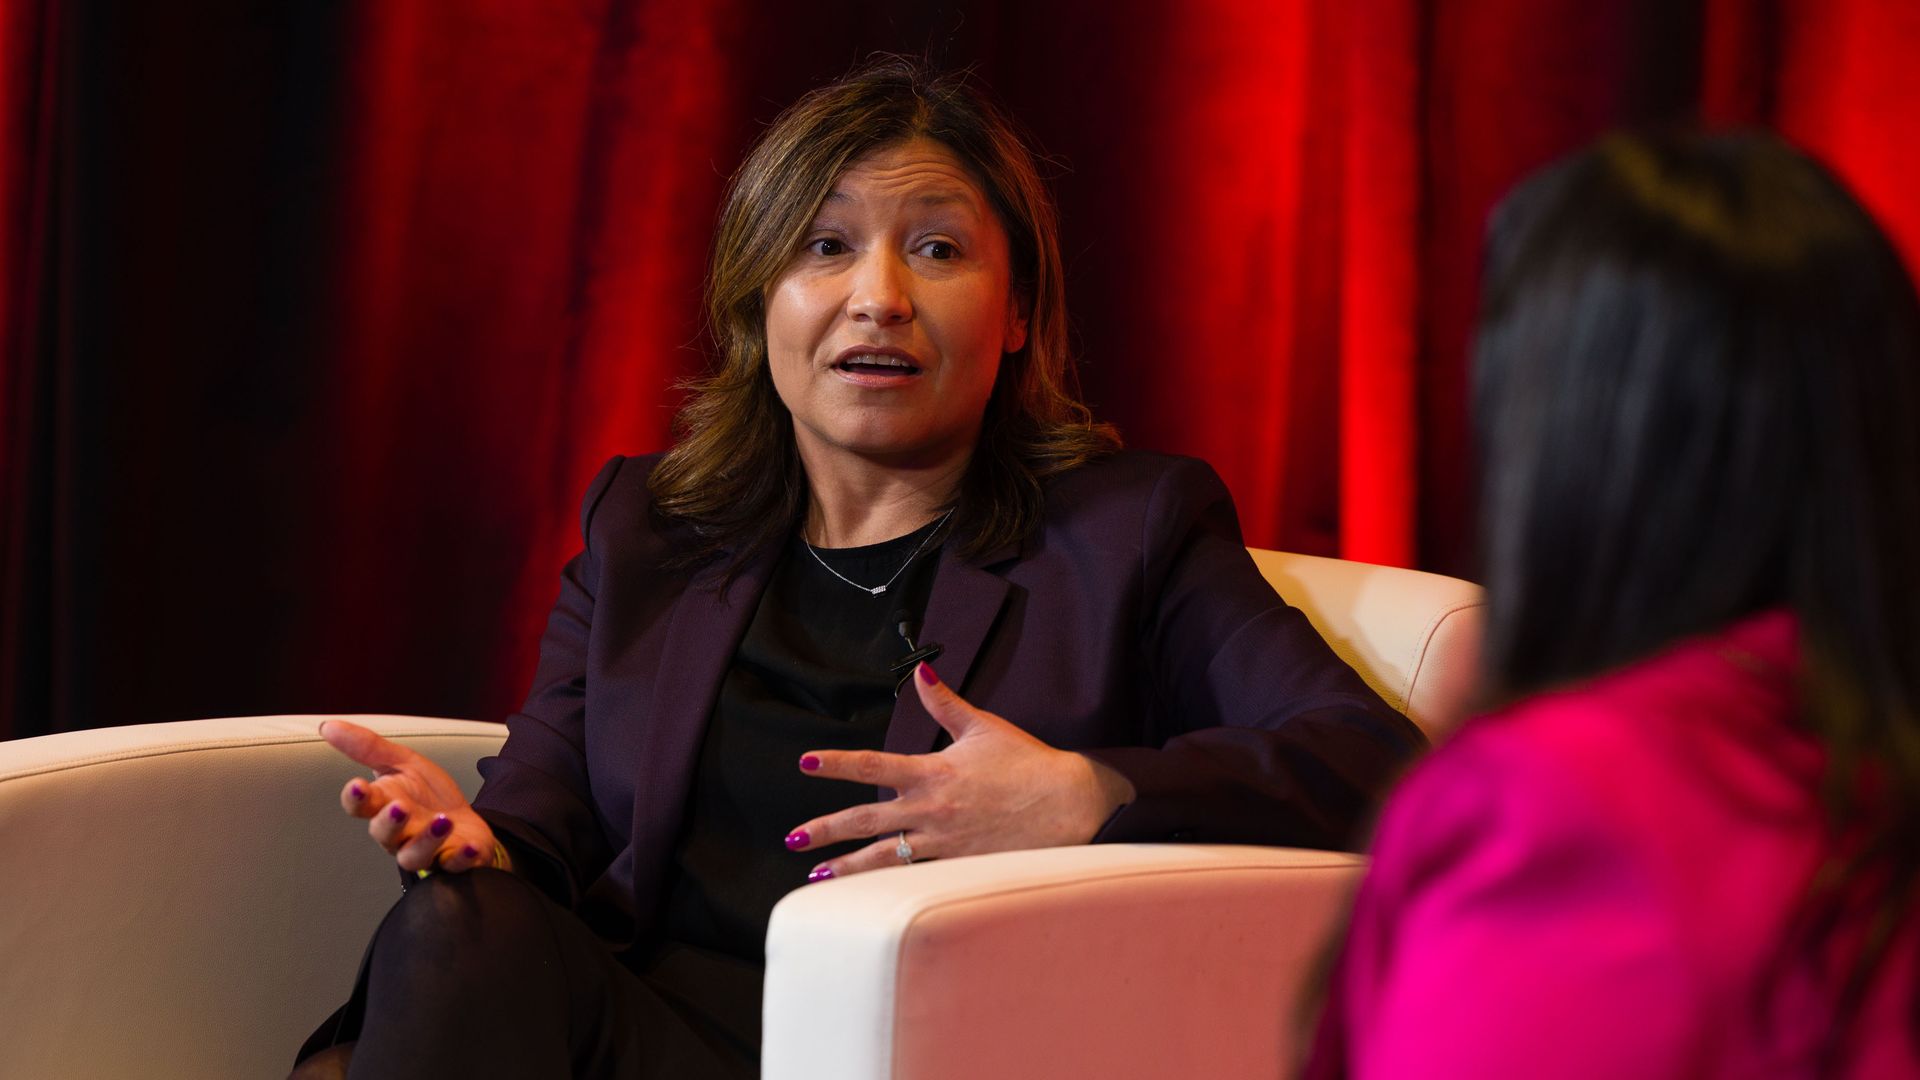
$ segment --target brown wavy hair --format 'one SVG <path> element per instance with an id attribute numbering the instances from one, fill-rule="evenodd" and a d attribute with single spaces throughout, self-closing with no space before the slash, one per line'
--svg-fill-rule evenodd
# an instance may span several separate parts
<path id="1" fill-rule="evenodd" d="M 1069 349 L 1056 211 L 1028 141 L 1010 118 L 962 75 L 937 75 L 906 57 L 884 57 L 809 93 L 783 112 L 756 143 L 729 183 L 717 226 L 706 286 L 706 312 L 717 355 L 713 372 L 686 385 L 693 394 L 675 418 L 675 442 L 648 480 L 658 511 L 689 526 L 697 539 L 689 558 L 698 562 L 725 553 L 735 565 L 785 538 L 803 518 L 809 497 L 788 411 L 777 395 L 769 371 L 765 326 L 766 292 L 794 256 L 834 182 L 854 163 L 877 151 L 921 136 L 939 142 L 956 155 L 979 184 L 1008 236 L 1013 290 L 1029 315 L 1027 343 L 1003 358 L 977 444 L 955 500 L 955 531 L 967 556 L 989 552 L 1022 539 L 1040 523 L 1046 480 L 1119 448 L 1114 428 L 1094 421 L 1079 396 Z"/>

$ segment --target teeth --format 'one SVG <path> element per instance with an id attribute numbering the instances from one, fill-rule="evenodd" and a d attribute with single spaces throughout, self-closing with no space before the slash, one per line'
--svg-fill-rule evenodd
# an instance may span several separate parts
<path id="1" fill-rule="evenodd" d="M 878 354 L 858 354 L 847 359 L 842 363 L 849 364 L 857 363 L 872 366 L 878 366 L 904 368 L 912 367 L 911 362 L 898 356 Z"/>

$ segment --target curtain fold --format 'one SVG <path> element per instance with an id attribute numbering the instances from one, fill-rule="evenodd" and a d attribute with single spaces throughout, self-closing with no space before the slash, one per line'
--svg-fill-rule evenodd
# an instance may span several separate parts
<path id="1" fill-rule="evenodd" d="M 1422 10 L 1401 0 L 1358 0 L 1340 7 L 1345 20 L 1335 47 L 1344 64 L 1344 153 L 1339 245 L 1340 357 L 1338 465 L 1341 557 L 1407 567 L 1417 564 L 1416 502 L 1419 449 L 1419 329 L 1423 312 L 1419 280 L 1419 246 L 1424 234 L 1425 194 L 1422 173 L 1426 144 L 1420 118 L 1426 21 Z"/>
<path id="2" fill-rule="evenodd" d="M 63 205 L 55 195 L 59 173 L 67 41 L 61 0 L 12 3 L 0 10 L 0 738 L 71 725 L 72 709 L 64 694 L 75 650 L 67 617 L 71 598 L 65 586 L 72 568 L 62 549 L 61 490 L 68 475 L 65 445 L 71 401 L 68 385 L 71 369 L 62 362 L 52 330 L 62 300 L 61 225 Z"/>
<path id="3" fill-rule="evenodd" d="M 522 691 L 561 564 L 578 547 L 578 494 L 606 456 L 664 448 L 680 382 L 702 366 L 699 288 L 724 177 L 778 108 L 879 48 L 973 69 L 1047 148 L 1062 211 L 1069 297 L 1087 397 L 1137 446 L 1207 457 L 1234 490 L 1249 543 L 1473 575 L 1467 361 L 1483 215 L 1517 176 L 1617 124 L 1687 119 L 1775 126 L 1831 162 L 1914 256 L 1920 246 L 1918 9 L 1902 0 L 1208 0 L 1127 4 L 944 0 L 927 4 L 472 0 L 203 0 L 141 8 L 98 0 L 12 0 L 0 15 L 0 697 L 0 736 L 224 713 L 379 710 L 499 717 Z"/>

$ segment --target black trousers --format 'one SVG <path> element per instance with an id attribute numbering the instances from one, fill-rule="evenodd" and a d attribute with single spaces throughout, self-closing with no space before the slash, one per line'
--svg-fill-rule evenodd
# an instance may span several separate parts
<path id="1" fill-rule="evenodd" d="M 432 876 L 413 885 L 383 920 L 365 956 L 352 998 L 301 1050 L 302 1057 L 337 1043 L 354 1042 L 349 1077 L 670 1078 L 728 1080 L 758 1076 L 758 971 L 742 963 L 686 950 L 666 950 L 638 965 L 616 953 L 582 922 L 522 878 L 493 869 Z"/>

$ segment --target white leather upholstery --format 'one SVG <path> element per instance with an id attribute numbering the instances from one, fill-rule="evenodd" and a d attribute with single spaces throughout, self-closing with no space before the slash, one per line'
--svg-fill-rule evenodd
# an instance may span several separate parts
<path id="1" fill-rule="evenodd" d="M 1449 734 L 1467 714 L 1477 677 L 1478 647 L 1485 617 L 1485 601 L 1478 585 L 1438 574 L 1307 555 L 1250 549 L 1257 566 L 1285 601 L 1302 610 L 1339 656 L 1363 676 L 1388 703 L 1411 717 L 1436 743 Z"/>
<path id="2" fill-rule="evenodd" d="M 0 1078 L 272 1077 L 285 1075 L 302 1038 L 346 997 L 363 944 L 399 891 L 397 874 L 358 823 L 339 810 L 338 793 L 355 768 L 318 739 L 316 716 L 281 716 L 131 726 L 0 742 L 0 1050 Z M 500 745 L 506 729 L 496 724 L 401 717 L 353 717 L 439 760 L 471 791 L 478 785 L 473 763 Z"/>
<path id="3" fill-rule="evenodd" d="M 763 1071 L 765 1080 L 1102 1078 L 1279 1077 L 1292 1068 L 1301 1043 L 1294 1026 L 1302 980 L 1346 908 L 1364 861 L 1351 855 L 1262 847 L 1109 845 L 1027 851 L 933 862 L 863 874 L 798 889 L 777 906 L 768 942 Z"/>

